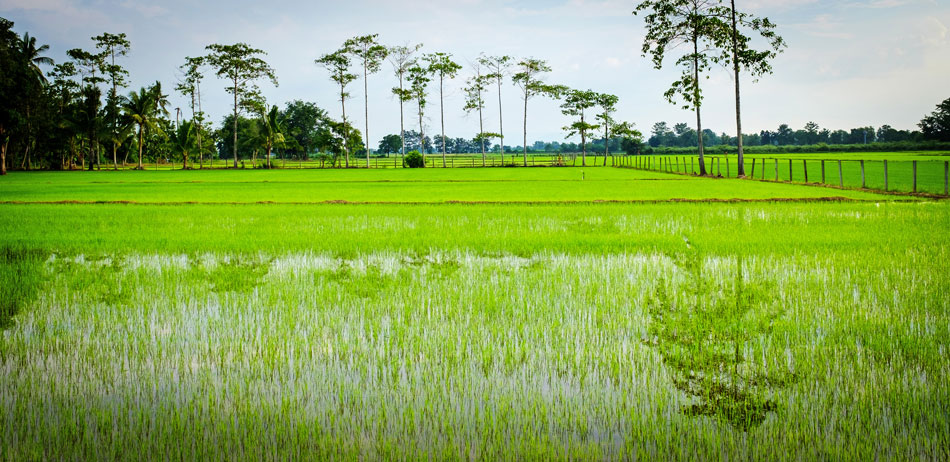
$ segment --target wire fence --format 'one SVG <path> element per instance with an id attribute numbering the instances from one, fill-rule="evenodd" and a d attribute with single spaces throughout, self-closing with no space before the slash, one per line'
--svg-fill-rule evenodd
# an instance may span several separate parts
<path id="1" fill-rule="evenodd" d="M 747 156 L 744 160 L 745 178 L 767 181 L 825 185 L 845 188 L 864 189 L 888 192 L 915 193 L 950 196 L 950 161 L 926 160 L 806 159 L 755 157 Z M 615 159 L 615 166 L 682 174 L 698 174 L 700 170 L 697 156 L 623 156 Z M 707 174 L 727 178 L 738 178 L 738 162 L 736 156 L 704 156 Z"/>

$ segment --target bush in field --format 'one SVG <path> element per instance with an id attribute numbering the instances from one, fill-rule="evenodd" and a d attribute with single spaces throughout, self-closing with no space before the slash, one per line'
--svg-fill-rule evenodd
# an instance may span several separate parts
<path id="1" fill-rule="evenodd" d="M 425 168 L 425 162 L 424 158 L 420 152 L 413 150 L 406 154 L 404 158 L 404 163 L 405 167 L 412 168 Z"/>

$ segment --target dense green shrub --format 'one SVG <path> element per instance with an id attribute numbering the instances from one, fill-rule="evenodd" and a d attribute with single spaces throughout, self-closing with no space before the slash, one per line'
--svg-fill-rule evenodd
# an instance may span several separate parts
<path id="1" fill-rule="evenodd" d="M 404 158 L 404 166 L 410 168 L 421 168 L 425 167 L 425 159 L 419 151 L 413 150 L 406 154 Z"/>

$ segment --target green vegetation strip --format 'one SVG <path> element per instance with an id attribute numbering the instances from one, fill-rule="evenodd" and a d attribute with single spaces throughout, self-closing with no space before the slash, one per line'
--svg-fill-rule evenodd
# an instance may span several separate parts
<path id="1" fill-rule="evenodd" d="M 863 191 L 829 190 L 784 184 L 721 180 L 617 168 L 592 167 L 588 168 L 470 169 L 366 171 L 251 172 L 229 171 L 148 172 L 73 172 L 12 174 L 0 181 L 0 200 L 7 202 L 66 202 L 209 203 L 319 203 L 329 201 L 373 203 L 512 202 L 519 203 L 552 202 L 701 200 L 712 199 L 815 199 L 838 197 L 856 200 L 886 200 L 885 196 Z"/>
<path id="2" fill-rule="evenodd" d="M 688 459 L 797 460 L 943 459 L 946 455 L 950 409 L 950 273 L 945 271 L 950 205 L 942 202 L 816 203 L 512 205 L 244 205 L 240 206 L 0 205 L 0 236 L 5 276 L 29 265 L 35 282 L 5 281 L 37 288 L 18 297 L 18 312 L 0 337 L 0 445 L 9 459 L 267 459 L 277 452 L 299 459 Z"/>

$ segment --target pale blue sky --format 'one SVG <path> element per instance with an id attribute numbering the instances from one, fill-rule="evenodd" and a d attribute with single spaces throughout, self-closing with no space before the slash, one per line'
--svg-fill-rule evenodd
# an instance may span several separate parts
<path id="1" fill-rule="evenodd" d="M 481 52 L 545 58 L 553 68 L 548 82 L 620 95 L 618 119 L 633 121 L 646 134 L 655 121 L 696 123 L 693 114 L 666 103 L 661 94 L 678 74 L 670 59 L 664 70 L 656 70 L 640 53 L 643 34 L 642 19 L 630 14 L 637 2 L 606 0 L 528 1 L 487 0 L 409 1 L 350 0 L 343 2 L 269 1 L 210 1 L 0 0 L 0 15 L 14 21 L 17 32 L 27 31 L 51 47 L 50 56 L 60 62 L 71 47 L 93 48 L 90 37 L 104 32 L 127 32 L 134 52 L 121 62 L 130 70 L 133 87 L 159 80 L 172 89 L 184 56 L 203 54 L 205 44 L 243 41 L 268 52 L 267 59 L 277 71 L 280 87 L 262 86 L 270 103 L 282 105 L 293 98 L 314 101 L 338 118 L 340 109 L 326 71 L 313 64 L 314 59 L 339 47 L 346 38 L 376 32 L 384 44 L 425 43 L 424 52 L 449 51 L 464 67 Z M 744 78 L 744 132 L 772 129 L 785 122 L 798 129 L 810 120 L 830 129 L 886 124 L 913 130 L 921 117 L 950 95 L 950 8 L 944 0 L 818 1 L 814 0 L 738 0 L 738 7 L 772 19 L 790 46 L 774 63 L 775 73 L 756 83 Z M 727 133 L 735 132 L 732 78 L 726 69 L 714 69 L 705 83 L 704 127 Z M 374 144 L 386 133 L 399 133 L 398 105 L 389 92 L 395 81 L 388 63 L 380 73 L 370 76 L 370 132 Z M 563 140 L 562 126 L 568 123 L 554 102 L 538 99 L 530 101 L 528 139 Z M 471 137 L 478 131 L 477 117 L 463 116 L 461 86 L 470 69 L 463 69 L 458 79 L 447 86 L 446 117 L 447 135 Z M 515 86 L 503 88 L 506 144 L 520 145 L 522 108 Z M 205 81 L 205 110 L 218 122 L 230 108 L 223 82 L 211 75 Z M 346 110 L 362 130 L 362 81 L 356 81 Z M 439 131 L 436 87 L 431 88 L 427 133 Z M 487 94 L 486 129 L 497 127 L 496 94 Z M 185 99 L 173 94 L 172 104 L 185 110 Z"/>

